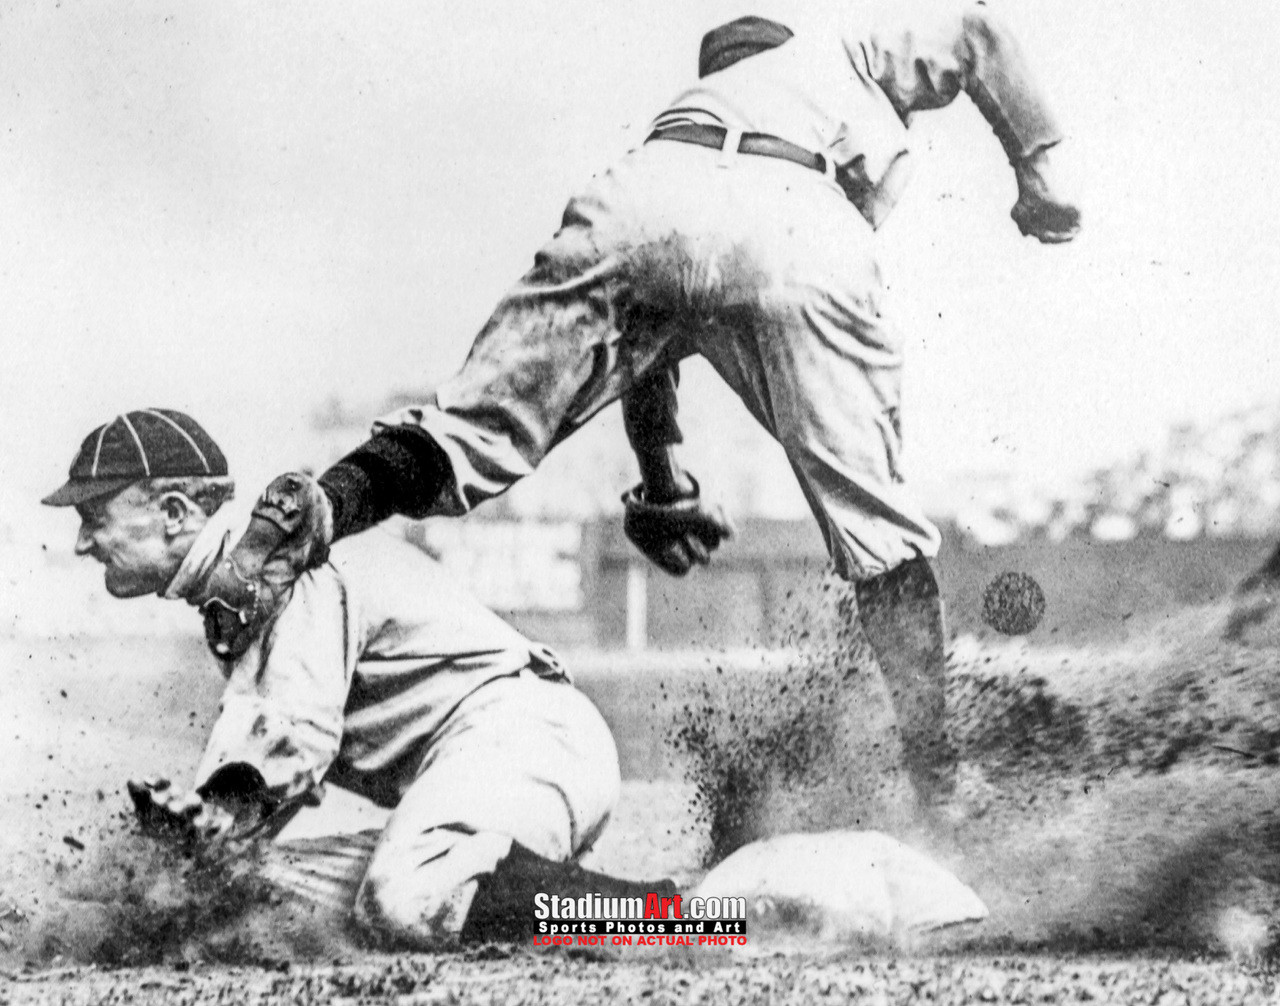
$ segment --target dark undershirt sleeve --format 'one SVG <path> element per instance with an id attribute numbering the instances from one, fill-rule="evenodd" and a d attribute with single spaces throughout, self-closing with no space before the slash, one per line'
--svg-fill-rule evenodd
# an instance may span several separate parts
<path id="1" fill-rule="evenodd" d="M 633 387 L 622 400 L 624 422 L 629 442 L 637 454 L 659 451 L 684 441 L 677 421 L 678 411 L 677 391 L 679 380 L 678 365 L 673 364 L 668 367 L 661 368 L 648 375 Z"/>
<path id="2" fill-rule="evenodd" d="M 365 530 L 396 514 L 419 518 L 427 515 L 442 492 L 453 480 L 452 468 L 444 451 L 428 433 L 419 427 L 406 425 L 383 430 L 328 469 L 319 480 L 334 510 L 334 540 Z"/>

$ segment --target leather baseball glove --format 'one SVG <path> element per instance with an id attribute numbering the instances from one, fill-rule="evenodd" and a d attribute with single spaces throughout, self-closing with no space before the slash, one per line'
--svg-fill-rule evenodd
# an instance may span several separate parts
<path id="1" fill-rule="evenodd" d="M 704 565 L 710 561 L 710 555 L 724 541 L 732 538 L 736 531 L 719 505 L 703 507 L 697 482 L 693 478 L 693 495 L 668 503 L 652 503 L 645 500 L 642 485 L 636 486 L 623 495 L 622 500 L 625 506 L 624 531 L 631 542 L 654 563 L 670 575 L 683 577 L 695 564 Z"/>
<path id="2" fill-rule="evenodd" d="M 220 660 L 237 660 L 249 647 L 286 600 L 293 584 L 303 572 L 324 564 L 333 535 L 333 518 L 330 504 L 321 486 L 308 475 L 290 472 L 273 480 L 258 500 L 244 536 L 214 568 L 207 581 L 198 605 L 204 617 L 207 644 Z"/>

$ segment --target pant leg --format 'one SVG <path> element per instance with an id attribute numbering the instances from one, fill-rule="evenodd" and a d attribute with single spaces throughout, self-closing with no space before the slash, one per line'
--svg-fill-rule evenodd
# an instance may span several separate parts
<path id="1" fill-rule="evenodd" d="M 392 815 L 379 840 L 356 900 L 357 917 L 371 929 L 409 945 L 425 947 L 457 939 L 480 879 L 507 855 L 513 840 L 547 859 L 564 860 L 584 854 L 603 830 L 617 801 L 620 783 L 616 749 L 608 727 L 591 702 L 571 685 L 525 673 L 488 684 L 464 701 L 426 755 L 420 774 Z"/>
<path id="2" fill-rule="evenodd" d="M 917 554 L 935 555 L 939 537 L 903 485 L 898 471 L 901 339 L 882 313 L 871 229 L 833 181 L 790 162 L 656 141 L 632 153 L 569 204 L 559 233 L 539 254 L 532 271 L 504 298 L 477 339 L 460 374 L 440 386 L 433 401 L 382 417 L 380 425 L 419 424 L 444 448 L 453 469 L 452 491 L 434 503 L 433 513 L 459 515 L 530 473 L 549 450 L 660 363 L 694 351 L 707 357 L 757 418 L 782 442 L 818 519 L 838 572 L 851 579 L 874 576 Z"/>
<path id="3" fill-rule="evenodd" d="M 890 689 L 903 741 L 904 760 L 921 798 L 930 800 L 947 789 L 950 765 L 944 734 L 944 632 L 941 603 L 924 557 L 936 555 L 940 537 L 905 485 L 900 469 L 902 338 L 887 314 L 871 229 L 833 183 L 786 163 L 742 156 L 710 161 L 719 183 L 704 194 L 709 233 L 688 234 L 692 246 L 714 246 L 713 236 L 722 238 L 717 272 L 750 279 L 722 287 L 720 309 L 693 333 L 696 346 L 782 444 L 823 533 L 837 572 L 869 589 L 858 591 L 867 608 L 859 615 Z M 897 589 L 900 570 L 913 570 L 922 563 L 923 577 L 908 577 L 910 589 Z M 875 589 L 892 580 L 894 590 Z"/>
<path id="4" fill-rule="evenodd" d="M 715 324 L 704 326 L 696 333 L 696 346 L 782 444 L 822 530 L 838 574 L 854 581 L 879 575 L 918 555 L 935 556 L 941 538 L 905 485 L 900 469 L 902 337 L 887 314 L 871 228 L 832 182 L 788 163 L 741 155 L 723 172 L 729 207 L 741 219 L 731 249 L 740 270 L 755 277 L 746 298 L 723 309 Z"/>
<path id="5" fill-rule="evenodd" d="M 623 164 L 600 178 L 567 206 L 560 230 L 537 254 L 534 266 L 503 298 L 476 339 L 460 372 L 438 387 L 432 400 L 379 418 L 374 429 L 407 424 L 422 426 L 446 452 L 454 472 L 453 486 L 434 504 L 434 514 L 458 515 L 503 492 L 536 468 L 547 452 L 622 394 L 660 358 L 671 331 L 635 300 L 636 253 L 647 239 L 631 189 L 645 185 L 643 172 Z"/>

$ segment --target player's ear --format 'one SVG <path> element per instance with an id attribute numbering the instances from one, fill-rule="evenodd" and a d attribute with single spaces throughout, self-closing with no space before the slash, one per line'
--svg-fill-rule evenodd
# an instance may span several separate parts
<path id="1" fill-rule="evenodd" d="M 159 508 L 164 518 L 164 529 L 167 537 L 174 537 L 186 528 L 190 519 L 198 508 L 192 500 L 181 492 L 171 491 L 163 494 L 158 501 Z"/>

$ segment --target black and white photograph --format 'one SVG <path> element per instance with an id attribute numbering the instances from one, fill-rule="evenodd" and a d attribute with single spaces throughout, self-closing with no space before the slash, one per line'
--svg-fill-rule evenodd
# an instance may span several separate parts
<path id="1" fill-rule="evenodd" d="M 570 0 L 462 4 L 0 0 L 0 694 L 0 1006 L 23 1004 L 1018 1003 L 1266 1003 L 1280 996 L 1280 100 L 1275 17 L 1258 5 L 1124 0 L 660 0 L 629 6 Z"/>

